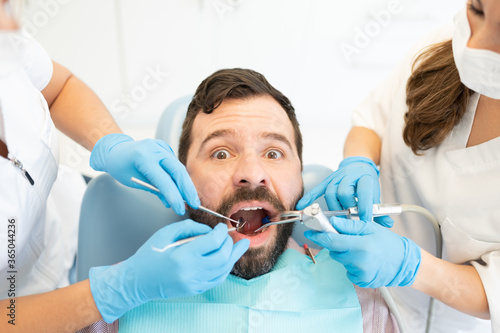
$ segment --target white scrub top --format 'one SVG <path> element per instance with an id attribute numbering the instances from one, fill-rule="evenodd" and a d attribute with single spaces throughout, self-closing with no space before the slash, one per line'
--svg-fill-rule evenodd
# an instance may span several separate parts
<path id="1" fill-rule="evenodd" d="M 416 156 L 403 141 L 404 115 L 407 111 L 405 90 L 415 55 L 427 45 L 451 39 L 453 26 L 433 33 L 418 44 L 411 54 L 399 65 L 385 82 L 371 93 L 355 110 L 352 117 L 353 125 L 370 128 L 375 131 L 382 141 L 380 175 L 382 202 L 422 205 L 435 215 L 440 223 L 443 240 L 443 259 L 456 264 L 472 264 L 478 272 L 487 294 L 492 321 L 481 320 L 459 312 L 437 301 L 432 316 L 431 332 L 500 332 L 500 141 L 500 137 L 476 146 L 466 148 L 479 96 L 473 94 L 464 117 L 442 144 L 426 151 L 422 156 Z M 410 332 L 425 332 L 429 300 L 428 296 L 409 287 L 390 289 L 400 307 Z M 425 218 L 413 213 L 408 213 L 395 218 L 394 231 L 413 240 L 428 252 L 436 254 L 434 231 Z M 450 292 L 450 297 L 457 297 Z"/>
<path id="2" fill-rule="evenodd" d="M 9 298 L 48 291 L 68 284 L 68 271 L 72 264 L 76 250 L 77 217 L 67 209 L 79 211 L 79 205 L 70 204 L 74 195 L 57 183 L 51 191 L 58 175 L 58 144 L 57 135 L 45 100 L 40 91 L 48 84 L 52 75 L 52 63 L 46 52 L 35 40 L 24 33 L 10 33 L 10 36 L 0 32 L 0 45 L 6 46 L 0 59 L 0 137 L 7 145 L 9 152 L 8 159 L 0 156 L 0 242 L 2 249 L 0 255 L 0 299 Z M 7 37 L 19 42 L 14 50 L 4 43 Z M 65 183 L 71 177 L 69 172 L 64 172 L 58 176 Z M 81 188 L 83 181 L 80 176 L 76 191 L 81 201 Z M 61 203 L 59 198 L 66 196 L 65 202 Z M 74 217 L 66 219 L 70 214 Z"/>

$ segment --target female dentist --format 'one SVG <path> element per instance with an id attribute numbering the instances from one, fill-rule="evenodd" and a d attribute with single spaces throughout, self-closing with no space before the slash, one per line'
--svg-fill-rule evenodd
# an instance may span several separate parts
<path id="1" fill-rule="evenodd" d="M 329 249 L 332 257 L 345 265 L 350 280 L 361 287 L 408 286 L 412 288 L 392 288 L 391 292 L 399 305 L 409 332 L 424 332 L 428 321 L 430 332 L 500 332 L 500 66 L 500 2 L 496 0 L 472 0 L 455 17 L 454 26 L 435 33 L 423 41 L 380 87 L 374 90 L 353 113 L 353 126 L 347 138 L 344 149 L 345 158 L 335 172 L 299 202 L 298 209 L 304 208 L 323 193 L 331 210 L 359 205 L 363 222 L 332 218 L 331 222 L 341 235 L 306 232 L 310 239 Z M 380 189 L 383 202 L 421 205 L 438 217 L 443 239 L 443 260 L 435 257 L 434 233 L 423 217 L 410 214 L 401 215 L 394 224 L 395 233 L 386 228 L 393 225 L 387 217 L 372 223 L 371 204 L 380 202 Z M 438 300 L 429 314 L 429 296 Z M 380 165 L 380 188 L 377 169 L 376 164 Z"/>
<path id="2" fill-rule="evenodd" d="M 90 89 L 61 65 L 52 62 L 41 46 L 32 38 L 19 29 L 10 11 L 10 3 L 0 0 L 0 274 L 0 332 L 73 332 L 101 319 L 111 322 L 130 309 L 152 299 L 192 295 L 210 288 L 223 281 L 236 261 L 246 250 L 248 243 L 240 242 L 234 246 L 225 225 L 213 229 L 191 221 L 173 224 L 158 231 L 130 258 L 116 265 L 92 268 L 89 274 L 91 279 L 67 286 L 68 268 L 63 265 L 61 257 L 67 253 L 67 245 L 78 241 L 63 236 L 60 230 L 72 222 L 51 217 L 46 202 L 58 172 L 56 135 L 54 125 L 73 139 L 92 151 L 91 166 L 96 170 L 109 172 L 114 178 L 128 186 L 131 175 L 150 182 L 161 190 L 160 197 L 166 206 L 171 205 L 177 213 L 184 214 L 185 207 L 183 199 L 195 209 L 199 204 L 197 193 L 184 167 L 176 158 L 169 146 L 158 140 L 147 140 L 136 142 L 122 133 L 102 103 Z M 151 250 L 152 245 L 162 247 L 176 240 L 199 234 L 207 234 L 186 246 L 159 254 Z"/>

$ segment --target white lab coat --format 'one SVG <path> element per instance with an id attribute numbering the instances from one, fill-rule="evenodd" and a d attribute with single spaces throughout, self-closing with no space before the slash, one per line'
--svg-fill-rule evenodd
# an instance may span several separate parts
<path id="1" fill-rule="evenodd" d="M 58 175 L 58 147 L 57 134 L 50 116 L 47 104 L 40 91 L 47 85 L 52 75 L 52 64 L 47 54 L 37 42 L 28 36 L 18 36 L 22 41 L 13 57 L 4 56 L 0 58 L 0 114 L 1 122 L 0 137 L 7 145 L 9 152 L 9 159 L 0 156 L 0 277 L 0 299 L 48 291 L 68 284 L 68 273 L 76 253 L 78 215 L 84 184 L 82 179 L 66 169 Z M 27 176 L 12 162 L 18 159 L 35 183 L 31 184 Z M 61 180 L 50 193 L 57 177 Z"/>
<path id="2" fill-rule="evenodd" d="M 500 137 L 473 147 L 465 148 L 473 121 L 479 95 L 474 93 L 464 117 L 442 144 L 427 151 L 421 156 L 415 156 L 403 140 L 404 115 L 407 111 L 405 91 L 414 57 L 425 46 L 452 38 L 453 27 L 449 26 L 420 41 L 411 54 L 399 65 L 385 82 L 371 93 L 353 113 L 353 125 L 372 128 L 382 140 L 380 175 L 382 202 L 422 205 L 436 216 L 440 224 L 443 237 L 443 259 L 456 264 L 470 263 L 477 269 L 487 294 L 492 321 L 481 320 L 461 313 L 439 302 L 434 307 L 431 332 L 500 332 Z M 410 332 L 425 332 L 429 299 L 427 295 L 407 287 L 403 288 L 392 288 L 391 292 L 402 309 L 403 316 Z M 434 233 L 426 219 L 413 213 L 407 213 L 395 219 L 394 231 L 411 239 L 431 253 L 436 254 Z M 457 297 L 452 292 L 448 297 Z"/>

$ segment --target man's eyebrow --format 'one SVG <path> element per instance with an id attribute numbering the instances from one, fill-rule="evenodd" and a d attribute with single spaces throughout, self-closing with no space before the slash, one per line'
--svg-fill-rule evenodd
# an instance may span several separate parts
<path id="1" fill-rule="evenodd" d="M 201 144 L 200 149 L 201 150 L 209 141 L 219 137 L 228 136 L 234 136 L 237 134 L 235 130 L 231 129 L 219 129 L 221 130 L 217 130 L 210 134 L 205 138 Z M 292 150 L 293 150 L 292 145 L 288 139 L 283 135 L 275 132 L 266 132 L 261 135 L 265 138 L 271 139 L 283 142 L 285 144 Z"/>
<path id="2" fill-rule="evenodd" d="M 208 142 L 213 139 L 220 137 L 227 136 L 232 136 L 236 135 L 236 131 L 232 129 L 220 129 L 222 130 L 217 130 L 213 132 L 206 137 L 201 144 L 200 149 L 201 151 L 206 144 Z"/>
<path id="3" fill-rule="evenodd" d="M 288 139 L 283 135 L 275 132 L 267 132 L 263 134 L 263 137 L 272 139 L 280 141 L 287 145 L 291 150 L 293 150 L 292 145 Z"/>

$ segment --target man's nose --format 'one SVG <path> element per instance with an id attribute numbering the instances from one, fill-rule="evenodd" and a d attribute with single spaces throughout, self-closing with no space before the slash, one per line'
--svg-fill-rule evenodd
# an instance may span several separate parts
<path id="1" fill-rule="evenodd" d="M 262 161 L 260 157 L 253 154 L 248 154 L 241 156 L 237 164 L 236 169 L 233 176 L 233 182 L 236 187 L 247 187 L 256 188 L 262 186 L 269 186 L 270 182 L 268 174 L 264 165 L 264 161 Z"/>

